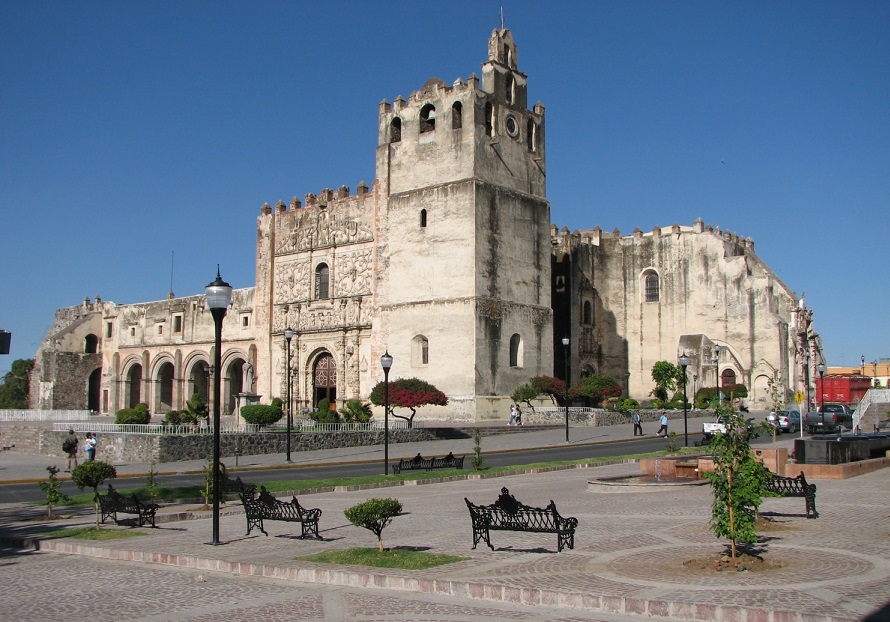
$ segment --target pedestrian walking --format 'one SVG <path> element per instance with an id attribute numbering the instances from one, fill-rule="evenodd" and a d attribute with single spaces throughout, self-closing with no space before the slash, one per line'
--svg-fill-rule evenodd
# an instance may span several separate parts
<path id="1" fill-rule="evenodd" d="M 660 423 L 660 427 L 656 434 L 658 436 L 662 436 L 662 431 L 665 438 L 668 434 L 668 419 L 666 414 L 662 413 L 659 421 Z"/>
<path id="2" fill-rule="evenodd" d="M 79 440 L 73 429 L 70 429 L 68 434 L 64 440 L 62 445 L 62 449 L 67 455 L 67 467 L 64 472 L 69 472 L 78 465 L 77 455 Z"/>
<path id="3" fill-rule="evenodd" d="M 634 411 L 632 418 L 633 424 L 634 436 L 643 436 L 643 431 L 642 429 L 640 411 Z"/>
<path id="4" fill-rule="evenodd" d="M 520 407 L 517 403 L 516 408 L 516 424 L 520 426 L 523 425 L 522 420 L 522 412 Z"/>
<path id="5" fill-rule="evenodd" d="M 516 414 L 517 408 L 516 404 L 511 404 L 510 415 L 508 425 L 514 425 L 514 424 L 516 420 Z"/>

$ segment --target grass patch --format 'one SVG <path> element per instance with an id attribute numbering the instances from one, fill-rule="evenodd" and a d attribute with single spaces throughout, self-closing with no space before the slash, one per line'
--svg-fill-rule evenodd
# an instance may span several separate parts
<path id="1" fill-rule="evenodd" d="M 430 553 L 411 549 L 402 548 L 386 549 L 382 552 L 375 548 L 351 548 L 324 552 L 308 556 L 298 557 L 294 559 L 324 563 L 415 570 L 420 570 L 461 561 L 469 558 L 451 555 Z"/>
<path id="2" fill-rule="evenodd" d="M 128 530 L 106 529 L 97 529 L 94 527 L 79 527 L 77 528 L 69 528 L 38 534 L 42 537 L 61 538 L 75 538 L 98 541 L 114 540 L 118 539 L 149 535 L 143 532 Z"/>

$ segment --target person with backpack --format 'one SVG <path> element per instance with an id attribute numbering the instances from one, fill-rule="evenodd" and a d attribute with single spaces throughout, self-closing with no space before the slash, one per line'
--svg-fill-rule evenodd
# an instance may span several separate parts
<path id="1" fill-rule="evenodd" d="M 69 472 L 78 465 L 77 455 L 79 440 L 73 429 L 70 429 L 68 434 L 64 440 L 62 446 L 62 450 L 67 454 L 68 458 L 67 467 L 64 472 Z"/>

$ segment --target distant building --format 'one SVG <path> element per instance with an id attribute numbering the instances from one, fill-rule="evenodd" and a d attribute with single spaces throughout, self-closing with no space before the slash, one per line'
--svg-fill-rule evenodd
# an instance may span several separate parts
<path id="1" fill-rule="evenodd" d="M 689 394 L 701 387 L 744 383 L 751 389 L 750 403 L 767 404 L 767 380 L 775 375 L 789 391 L 811 385 L 822 348 L 808 308 L 754 253 L 752 241 L 698 222 L 624 235 L 593 230 L 574 232 L 552 226 L 546 192 L 545 110 L 542 104 L 527 105 L 527 76 L 519 71 L 515 44 L 509 29 L 493 30 L 481 80 L 474 75 L 449 85 L 433 77 L 411 96 L 379 104 L 375 181 L 351 193 L 346 186 L 261 208 L 257 225 L 256 286 L 237 290 L 223 329 L 222 382 L 224 412 L 234 411 L 238 394 L 255 392 L 264 401 L 285 396 L 290 381 L 295 408 L 312 408 L 322 397 L 338 403 L 351 398 L 365 399 L 383 376 L 379 357 L 387 351 L 395 358 L 390 378 L 419 377 L 447 393 L 450 406 L 429 411 L 429 416 L 466 420 L 505 418 L 513 389 L 537 375 L 568 376 L 572 384 L 586 374 L 609 374 L 641 401 L 652 391 L 651 368 L 659 359 L 675 362 L 682 351 L 691 357 Z M 32 378 L 32 407 L 89 408 L 107 413 L 145 401 L 155 413 L 181 408 L 193 392 L 209 396 L 214 323 L 201 295 L 124 306 L 98 300 L 57 311 L 55 324 L 39 350 Z M 290 371 L 286 367 L 285 328 L 293 329 Z M 245 387 L 249 362 L 257 382 Z"/>

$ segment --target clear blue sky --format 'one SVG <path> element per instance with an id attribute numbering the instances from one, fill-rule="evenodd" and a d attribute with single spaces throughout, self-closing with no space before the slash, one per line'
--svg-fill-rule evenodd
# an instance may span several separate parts
<path id="1" fill-rule="evenodd" d="M 255 282 L 255 223 L 261 204 L 374 179 L 377 105 L 418 89 L 433 75 L 448 82 L 479 72 L 502 3 L 495 0 L 466 0 L 418 5 L 396 1 L 280 2 L 80 2 L 1 0 L 0 5 L 0 208 L 2 215 L 0 328 L 13 332 L 13 352 L 0 358 L 3 373 L 15 359 L 33 357 L 59 307 L 79 304 L 85 296 L 129 303 L 163 299 L 171 287 L 177 296 L 201 293 L 220 263 L 223 278 L 238 288 Z M 529 76 L 529 102 L 541 101 L 547 109 L 548 192 L 554 224 L 576 229 L 632 230 L 692 223 L 696 218 L 755 240 L 755 249 L 794 292 L 805 292 L 832 366 L 890 356 L 888 273 L 890 178 L 890 10 L 889 2 L 553 2 L 504 0 L 505 20 L 518 45 L 519 68 Z"/>

